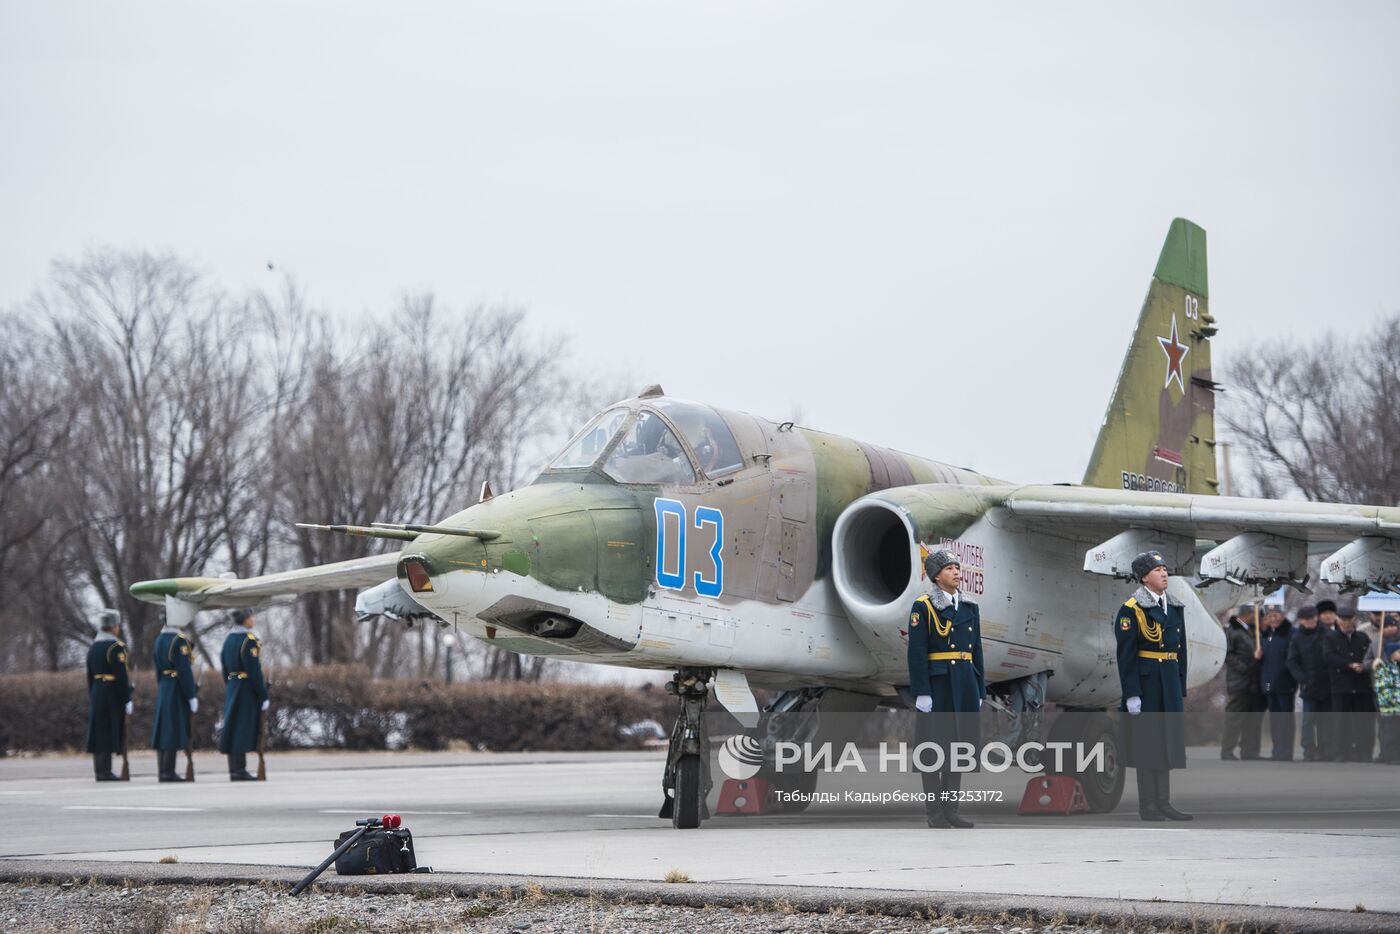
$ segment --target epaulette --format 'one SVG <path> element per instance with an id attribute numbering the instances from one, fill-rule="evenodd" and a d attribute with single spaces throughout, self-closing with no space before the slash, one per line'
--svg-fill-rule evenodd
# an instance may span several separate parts
<path id="1" fill-rule="evenodd" d="M 1131 607 L 1137 607 L 1136 596 L 1132 597 L 1129 597 L 1125 604 L 1126 606 Z"/>

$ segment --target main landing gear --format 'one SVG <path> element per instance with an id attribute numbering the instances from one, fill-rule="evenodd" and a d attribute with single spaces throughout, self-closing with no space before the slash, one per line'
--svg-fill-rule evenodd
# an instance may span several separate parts
<path id="1" fill-rule="evenodd" d="M 709 816 L 706 800 L 712 785 L 708 762 L 709 747 L 704 718 L 709 692 L 708 683 L 714 673 L 712 669 L 682 668 L 666 686 L 666 692 L 679 698 L 681 709 L 671 735 L 663 781 L 664 802 L 657 817 L 670 818 L 677 829 L 695 829 Z"/>

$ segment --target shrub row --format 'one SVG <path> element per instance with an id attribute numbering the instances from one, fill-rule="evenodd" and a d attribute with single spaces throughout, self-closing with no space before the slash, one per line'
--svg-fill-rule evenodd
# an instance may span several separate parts
<path id="1" fill-rule="evenodd" d="M 448 685 L 417 681 L 372 679 L 366 670 L 347 666 L 277 669 L 269 678 L 273 703 L 267 729 L 267 748 L 443 749 L 456 742 L 491 751 L 548 750 L 604 750 L 637 747 L 638 741 L 621 735 L 618 728 L 649 718 L 668 726 L 675 718 L 675 701 L 660 691 L 560 682 L 473 682 Z M 81 672 L 0 675 L 0 754 L 84 749 L 88 701 L 85 679 Z M 206 670 L 200 684 L 201 710 L 193 717 L 196 748 L 211 749 L 216 743 L 215 725 L 222 715 L 223 686 L 217 674 Z M 132 748 L 147 747 L 156 688 L 147 671 L 136 675 L 135 711 L 130 722 Z"/>

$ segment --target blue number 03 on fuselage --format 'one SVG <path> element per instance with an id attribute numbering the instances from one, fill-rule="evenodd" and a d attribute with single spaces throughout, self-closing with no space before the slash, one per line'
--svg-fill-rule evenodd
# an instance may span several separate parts
<path id="1" fill-rule="evenodd" d="M 691 529 L 685 505 L 679 501 L 658 497 L 654 502 L 656 522 L 656 582 L 662 589 L 683 590 L 686 586 L 687 537 Z M 720 510 L 710 507 L 700 506 L 695 509 L 693 529 L 702 530 L 707 526 L 714 528 L 713 543 L 708 553 L 712 566 L 712 576 L 707 578 L 700 569 L 693 573 L 693 585 L 698 596 L 717 597 L 723 593 L 724 571 L 722 552 L 724 541 L 724 516 Z M 677 536 L 677 548 L 674 570 L 668 569 L 665 562 L 672 534 Z"/>

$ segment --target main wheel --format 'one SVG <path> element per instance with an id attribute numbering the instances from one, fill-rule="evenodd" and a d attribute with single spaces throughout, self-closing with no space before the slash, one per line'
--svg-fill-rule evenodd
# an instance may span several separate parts
<path id="1" fill-rule="evenodd" d="M 678 829 L 694 829 L 700 827 L 703 804 L 703 764 L 699 756 L 687 755 L 680 758 L 676 765 L 672 816 L 673 826 Z"/>
<path id="2" fill-rule="evenodd" d="M 1116 722 L 1105 713 L 1072 713 L 1058 717 L 1050 732 L 1050 740 L 1082 743 L 1084 748 L 1089 749 L 1100 743 L 1104 745 L 1103 770 L 1076 771 L 1075 764 L 1077 757 L 1073 751 L 1065 758 L 1067 768 L 1062 773 L 1075 777 L 1082 786 L 1087 804 L 1093 813 L 1112 812 L 1118 805 L 1124 792 L 1126 773 L 1120 754 L 1120 738 Z M 1047 763 L 1053 763 L 1053 757 L 1045 756 Z"/>

